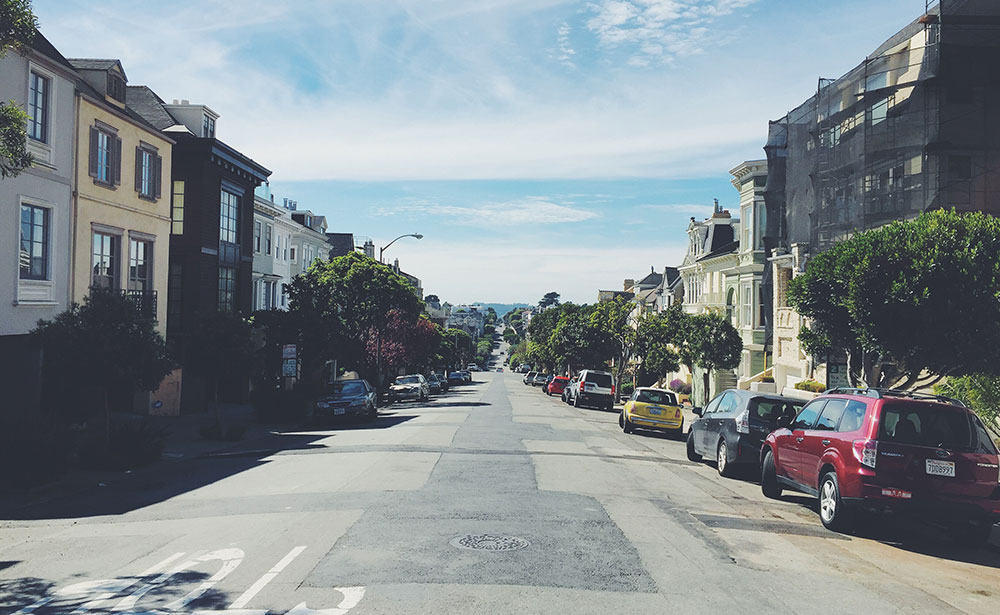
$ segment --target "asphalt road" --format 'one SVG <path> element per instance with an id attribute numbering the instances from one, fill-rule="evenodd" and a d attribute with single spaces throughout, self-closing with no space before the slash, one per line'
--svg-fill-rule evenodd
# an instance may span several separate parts
<path id="1" fill-rule="evenodd" d="M 621 433 L 616 414 L 570 407 L 520 383 L 520 374 L 476 373 L 476 382 L 422 404 L 404 403 L 385 409 L 375 424 L 275 434 L 234 454 L 168 464 L 106 488 L 25 508 L 0 523 L 0 613 L 290 613 L 363 614 L 624 613 L 997 613 L 1000 608 L 1000 550 L 960 550 L 934 528 L 887 519 L 857 536 L 824 531 L 807 498 L 789 495 L 782 501 L 767 501 L 751 479 L 722 479 L 712 466 L 687 462 L 682 442 L 651 435 Z"/>

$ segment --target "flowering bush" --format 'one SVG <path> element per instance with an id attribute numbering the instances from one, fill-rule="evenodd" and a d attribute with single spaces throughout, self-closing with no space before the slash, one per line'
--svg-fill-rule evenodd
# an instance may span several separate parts
<path id="1" fill-rule="evenodd" d="M 826 390 L 825 385 L 814 380 L 804 380 L 796 383 L 794 386 L 795 389 L 808 391 L 817 393 L 821 393 Z"/>
<path id="2" fill-rule="evenodd" d="M 674 379 L 669 383 L 668 388 L 673 391 L 677 393 L 688 395 L 691 393 L 691 386 L 683 380 L 679 379 Z"/>

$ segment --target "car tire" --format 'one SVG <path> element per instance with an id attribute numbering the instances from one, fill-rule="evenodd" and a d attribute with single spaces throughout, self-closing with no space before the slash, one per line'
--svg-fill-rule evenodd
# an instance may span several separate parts
<path id="1" fill-rule="evenodd" d="M 702 460 L 702 456 L 696 452 L 694 444 L 694 436 L 693 432 L 689 431 L 687 438 L 686 447 L 687 456 L 688 460 L 694 462 L 698 462 Z"/>
<path id="2" fill-rule="evenodd" d="M 720 476 L 728 478 L 733 477 L 733 469 L 728 461 L 728 446 L 724 438 L 721 437 L 716 448 L 716 458 L 717 470 Z"/>
<path id="3" fill-rule="evenodd" d="M 764 496 L 771 499 L 779 499 L 782 493 L 782 489 L 777 480 L 774 456 L 772 452 L 768 450 L 765 455 L 761 468 L 761 488 Z"/>
<path id="4" fill-rule="evenodd" d="M 950 528 L 949 531 L 956 543 L 964 547 L 977 548 L 986 545 L 991 537 L 993 529 L 993 524 L 988 520 L 982 521 L 972 521 L 956 525 Z"/>
<path id="5" fill-rule="evenodd" d="M 841 497 L 839 489 L 839 482 L 835 472 L 828 472 L 820 479 L 819 496 L 819 505 L 821 522 L 828 530 L 840 532 L 850 528 L 850 513 Z"/>
<path id="6" fill-rule="evenodd" d="M 572 404 L 575 408 L 580 408 L 581 406 L 580 399 L 579 401 L 579 396 L 574 396 Z"/>
<path id="7" fill-rule="evenodd" d="M 624 433 L 629 434 L 633 433 L 635 429 L 634 424 L 628 419 L 623 410 L 622 415 L 623 419 L 622 420 L 622 428 Z"/>

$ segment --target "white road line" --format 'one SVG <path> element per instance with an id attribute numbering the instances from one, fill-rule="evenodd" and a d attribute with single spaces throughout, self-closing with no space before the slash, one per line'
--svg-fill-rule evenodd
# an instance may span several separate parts
<path id="1" fill-rule="evenodd" d="M 153 566 L 145 571 L 141 572 L 138 576 L 142 577 L 154 574 L 174 561 L 184 555 L 184 552 L 178 552 Z"/>
<path id="2" fill-rule="evenodd" d="M 306 546 L 298 546 L 293 549 L 269 571 L 259 579 L 230 605 L 228 609 L 241 609 L 281 572 L 299 555 L 306 549 Z"/>

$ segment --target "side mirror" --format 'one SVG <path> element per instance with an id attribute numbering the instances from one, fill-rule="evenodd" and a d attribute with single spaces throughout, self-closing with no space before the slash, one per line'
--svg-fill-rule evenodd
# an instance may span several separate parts
<path id="1" fill-rule="evenodd" d="M 703 415 L 703 409 L 700 407 L 694 407 L 692 410 L 693 414 L 694 414 L 699 417 Z"/>
<path id="2" fill-rule="evenodd" d="M 777 428 L 788 428 L 792 424 L 794 417 L 784 414 L 779 416 L 776 422 Z"/>

